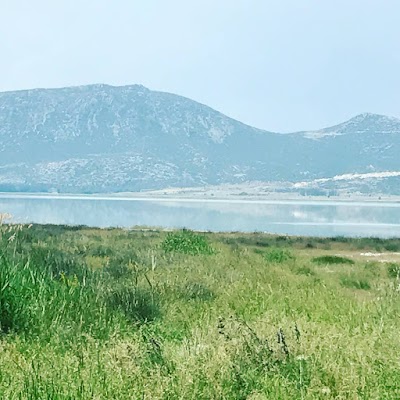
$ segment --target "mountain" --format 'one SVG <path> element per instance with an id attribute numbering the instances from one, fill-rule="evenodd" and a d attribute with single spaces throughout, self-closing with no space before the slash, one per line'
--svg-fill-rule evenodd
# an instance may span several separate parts
<path id="1" fill-rule="evenodd" d="M 311 172 L 309 178 L 327 178 L 346 174 L 396 171 L 400 171 L 400 160 L 398 156 L 400 148 L 400 119 L 374 114 L 366 113 L 357 116 L 339 125 L 312 132 L 300 132 L 293 135 L 299 135 L 308 140 L 309 144 L 304 152 L 308 158 L 301 166 Z"/>
<path id="2" fill-rule="evenodd" d="M 320 139 L 325 137 L 355 134 L 360 134 L 364 135 L 381 133 L 382 134 L 400 134 L 400 120 L 396 118 L 369 113 L 363 113 L 341 124 L 316 131 L 300 132 L 304 137 L 312 139 Z"/>
<path id="3" fill-rule="evenodd" d="M 105 85 L 84 86 L 58 89 L 40 89 L 0 93 L 0 191 L 114 192 L 159 189 L 164 187 L 213 185 L 251 181 L 288 181 L 292 182 L 321 179 L 343 174 L 400 171 L 400 120 L 372 114 L 362 114 L 342 124 L 314 132 L 283 134 L 265 131 L 248 126 L 194 101 L 174 94 L 152 91 L 140 85 L 117 87 Z"/>

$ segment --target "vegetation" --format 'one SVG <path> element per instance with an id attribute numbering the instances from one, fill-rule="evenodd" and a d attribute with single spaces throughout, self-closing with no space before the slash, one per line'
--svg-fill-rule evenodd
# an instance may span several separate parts
<path id="1" fill-rule="evenodd" d="M 396 263 L 390 263 L 387 265 L 387 269 L 389 277 L 394 278 L 400 279 L 400 264 Z"/>
<path id="2" fill-rule="evenodd" d="M 294 259 L 293 255 L 292 254 L 289 250 L 285 249 L 277 248 L 272 248 L 265 253 L 265 258 L 267 262 L 274 263 L 283 263 L 288 261 Z"/>
<path id="3" fill-rule="evenodd" d="M 319 264 L 350 264 L 350 265 L 354 264 L 354 261 L 346 257 L 339 256 L 333 255 L 326 255 L 322 256 L 316 257 L 312 259 L 313 262 Z"/>
<path id="4" fill-rule="evenodd" d="M 162 247 L 165 252 L 170 252 L 187 254 L 192 255 L 199 255 L 201 254 L 210 255 L 214 253 L 214 249 L 210 245 L 204 235 L 197 234 L 189 230 L 182 230 L 181 232 L 177 232 L 169 233 L 162 243 Z"/>
<path id="5" fill-rule="evenodd" d="M 377 245 L 395 259 L 399 244 L 397 240 L 296 238 L 259 234 L 197 234 L 186 230 L 172 233 L 148 230 L 92 229 L 83 227 L 2 225 L 0 231 L 0 399 L 266 399 L 399 399 L 398 385 L 400 362 L 394 355 L 400 351 L 400 319 L 399 266 L 397 262 L 368 262 L 360 256 L 360 248 L 374 252 Z"/>

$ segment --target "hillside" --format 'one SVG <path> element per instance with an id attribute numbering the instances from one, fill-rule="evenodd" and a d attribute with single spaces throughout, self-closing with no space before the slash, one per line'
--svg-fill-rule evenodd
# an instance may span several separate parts
<path id="1" fill-rule="evenodd" d="M 293 182 L 333 177 L 340 174 L 400 171 L 400 120 L 372 114 L 362 114 L 342 124 L 315 132 L 302 132 L 285 135 L 256 129 L 228 117 L 204 105 L 177 95 L 153 91 L 139 85 L 114 87 L 104 84 L 58 89 L 41 89 L 0 93 L 0 190 L 7 191 L 111 192 L 211 185 L 252 181 L 286 181 Z"/>

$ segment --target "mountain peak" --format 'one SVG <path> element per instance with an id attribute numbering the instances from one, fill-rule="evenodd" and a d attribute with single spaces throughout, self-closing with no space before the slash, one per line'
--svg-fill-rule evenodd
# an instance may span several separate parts
<path id="1" fill-rule="evenodd" d="M 373 122 L 384 122 L 382 123 L 391 122 L 395 122 L 400 123 L 400 119 L 393 117 L 374 113 L 366 112 L 357 115 L 346 122 L 348 122 L 352 121 L 353 122 L 360 122 L 364 121 Z"/>
<path id="2" fill-rule="evenodd" d="M 78 88 L 85 89 L 89 88 L 98 89 L 118 89 L 116 90 L 125 89 L 147 90 L 149 91 L 151 90 L 141 84 L 118 85 L 114 85 L 101 83 L 95 83 L 97 84 L 81 85 L 76 87 Z M 69 88 L 73 88 L 75 87 L 71 87 Z"/>
<path id="3" fill-rule="evenodd" d="M 19 96 L 37 94 L 37 93 L 44 94 L 50 94 L 56 92 L 60 93 L 67 92 L 74 92 L 81 93 L 90 92 L 113 91 L 138 92 L 151 92 L 150 89 L 141 84 L 119 85 L 113 85 L 101 83 L 95 83 L 93 84 L 88 84 L 72 86 L 49 88 L 41 88 L 23 89 L 11 91 L 0 92 L 0 96 L 17 95 Z"/>
<path id="4" fill-rule="evenodd" d="M 400 119 L 388 116 L 366 112 L 367 113 L 362 113 L 340 124 L 320 130 L 301 132 L 304 137 L 311 139 L 320 139 L 326 137 L 340 136 L 350 134 L 364 134 L 368 133 L 379 134 L 400 134 Z"/>

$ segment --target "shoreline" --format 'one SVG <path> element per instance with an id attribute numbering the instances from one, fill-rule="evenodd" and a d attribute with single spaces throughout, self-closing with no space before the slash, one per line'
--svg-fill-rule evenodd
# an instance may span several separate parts
<path id="1" fill-rule="evenodd" d="M 306 196 L 296 195 L 292 196 L 274 195 L 257 195 L 243 196 L 227 195 L 216 196 L 192 194 L 192 195 L 167 194 L 161 195 L 160 193 L 144 192 L 104 193 L 83 194 L 71 193 L 46 193 L 8 192 L 0 192 L 0 199 L 60 200 L 125 201 L 167 202 L 202 203 L 254 204 L 298 204 L 333 205 L 338 204 L 347 205 L 382 206 L 387 205 L 400 206 L 400 196 L 381 196 L 375 197 L 357 195 L 347 198 L 339 196 L 323 197 L 325 196 Z"/>

